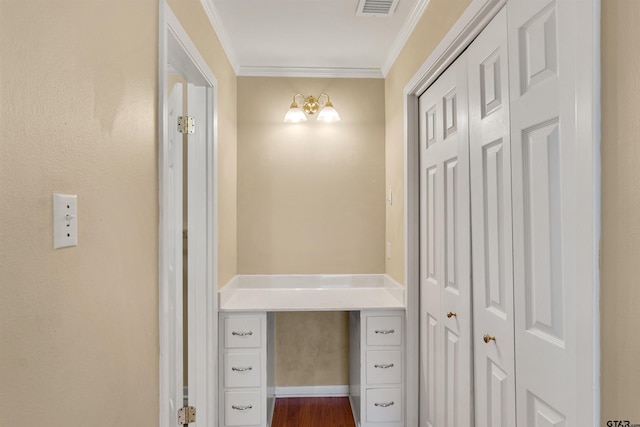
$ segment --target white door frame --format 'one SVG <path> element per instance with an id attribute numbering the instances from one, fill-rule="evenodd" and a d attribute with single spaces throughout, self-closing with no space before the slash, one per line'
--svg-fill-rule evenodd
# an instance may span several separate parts
<path id="1" fill-rule="evenodd" d="M 173 391 L 170 386 L 171 356 L 177 343 L 171 342 L 170 331 L 179 320 L 170 310 L 171 290 L 168 284 L 169 249 L 168 238 L 175 224 L 170 224 L 167 219 L 170 207 L 168 203 L 168 111 L 167 74 L 170 67 L 182 74 L 188 82 L 202 88 L 206 93 L 207 123 L 197 124 L 206 129 L 206 182 L 189 183 L 189 190 L 194 196 L 206 201 L 206 254 L 199 254 L 203 264 L 196 267 L 203 270 L 204 281 L 196 283 L 195 289 L 189 289 L 192 299 L 200 302 L 198 310 L 193 313 L 198 327 L 198 339 L 189 339 L 190 361 L 196 360 L 195 366 L 190 366 L 190 371 L 197 370 L 197 375 L 189 377 L 198 379 L 189 386 L 189 402 L 197 408 L 197 426 L 213 427 L 217 418 L 215 411 L 217 399 L 217 321 L 217 269 L 218 252 L 217 231 L 217 187 L 216 164 L 218 156 L 217 143 L 217 104 L 218 88 L 217 79 L 176 17 L 164 0 L 159 0 L 158 140 L 159 182 L 159 354 L 159 406 L 160 412 L 159 419 L 161 427 L 176 427 L 178 416 L 170 411 L 169 400 Z"/>
<path id="2" fill-rule="evenodd" d="M 579 256 L 586 267 L 577 272 L 585 288 L 578 303 L 581 308 L 580 316 L 589 327 L 580 332 L 580 347 L 588 357 L 578 362 L 583 375 L 579 390 L 579 401 L 592 403 L 592 426 L 597 427 L 599 423 L 600 403 L 599 364 L 599 273 L 600 199 L 600 0 L 575 0 L 585 4 L 575 22 L 580 27 L 585 40 L 592 41 L 575 47 L 581 51 L 582 67 L 579 80 L 575 83 L 579 87 L 577 109 L 578 137 L 580 141 L 591 141 L 583 146 L 577 159 L 581 192 L 576 196 L 581 206 L 592 208 L 581 218 L 576 218 L 583 233 L 575 239 L 582 251 Z M 471 3 L 405 87 L 404 92 L 404 184 L 405 191 L 404 214 L 404 244 L 405 254 L 404 277 L 407 313 L 407 372 L 419 372 L 419 144 L 419 130 L 418 98 L 464 50 L 509 0 L 472 0 Z M 407 375 L 407 426 L 418 426 L 419 390 L 419 380 L 417 375 Z"/>

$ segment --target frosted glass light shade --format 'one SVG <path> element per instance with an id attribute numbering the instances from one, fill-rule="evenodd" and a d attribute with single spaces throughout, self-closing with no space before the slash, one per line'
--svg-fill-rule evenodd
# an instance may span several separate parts
<path id="1" fill-rule="evenodd" d="M 284 118 L 284 122 L 289 123 L 298 123 L 307 120 L 306 116 L 302 110 L 298 107 L 292 107 L 286 113 Z"/>
<path id="2" fill-rule="evenodd" d="M 320 120 L 326 122 L 332 122 L 339 121 L 340 117 L 336 109 L 331 105 L 327 105 L 319 112 L 318 116 L 318 120 Z"/>

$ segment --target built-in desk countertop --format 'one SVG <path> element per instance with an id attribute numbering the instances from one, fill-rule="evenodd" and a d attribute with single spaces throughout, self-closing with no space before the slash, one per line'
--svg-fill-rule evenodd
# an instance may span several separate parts
<path id="1" fill-rule="evenodd" d="M 354 275 L 238 275 L 219 291 L 219 311 L 345 311 L 368 310 L 405 309 L 404 288 L 387 275 L 379 274 L 358 274 Z"/>

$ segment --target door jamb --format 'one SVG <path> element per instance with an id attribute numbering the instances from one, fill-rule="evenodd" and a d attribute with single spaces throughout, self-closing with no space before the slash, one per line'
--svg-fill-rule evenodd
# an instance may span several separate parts
<path id="1" fill-rule="evenodd" d="M 196 185 L 195 192 L 206 198 L 207 211 L 206 222 L 207 237 L 206 272 L 206 282 L 195 290 L 199 297 L 206 298 L 206 312 L 198 311 L 197 323 L 205 329 L 206 342 L 198 344 L 198 352 L 207 352 L 202 358 L 206 364 L 198 375 L 201 380 L 196 386 L 198 422 L 202 426 L 213 426 L 217 417 L 215 411 L 217 399 L 217 343 L 218 318 L 217 314 L 218 262 L 218 224 L 216 163 L 218 158 L 218 86 L 217 79 L 165 0 L 159 0 L 159 51 L 158 74 L 158 145 L 159 207 L 159 384 L 159 426 L 164 427 L 173 427 L 176 423 L 177 414 L 170 414 L 169 401 L 172 392 L 169 388 L 169 353 L 175 349 L 170 348 L 170 332 L 172 317 L 170 310 L 170 290 L 168 284 L 168 265 L 169 253 L 167 241 L 172 226 L 167 221 L 169 208 L 168 203 L 168 96 L 166 88 L 169 65 L 184 75 L 188 82 L 205 87 L 207 92 L 207 121 L 206 126 L 207 172 L 206 185 Z"/>

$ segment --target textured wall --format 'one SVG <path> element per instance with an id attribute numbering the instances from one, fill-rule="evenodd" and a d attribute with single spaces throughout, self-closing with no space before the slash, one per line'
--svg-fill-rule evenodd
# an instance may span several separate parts
<path id="1" fill-rule="evenodd" d="M 158 203 L 157 142 L 158 0 L 65 0 L 43 1 L 0 0 L 0 216 L 0 425 L 66 426 L 70 424 L 111 427 L 117 425 L 158 426 Z M 236 130 L 235 77 L 197 0 L 175 2 L 193 10 L 177 14 L 218 77 L 220 88 L 221 199 L 226 206 L 220 217 L 222 243 L 220 276 L 224 282 L 235 274 L 235 134 Z M 79 243 L 78 247 L 52 250 L 52 192 L 78 194 Z"/>
<path id="2" fill-rule="evenodd" d="M 240 274 L 384 273 L 384 81 L 376 79 L 308 79 L 240 77 L 238 81 L 238 270 Z M 276 383 L 281 386 L 348 384 L 348 318 L 345 313 L 279 313 L 277 317 L 276 340 Z M 329 124 L 313 120 L 298 124 L 288 124 L 281 122 L 293 96 L 297 92 L 316 96 L 326 91 L 343 118 L 341 122 Z M 312 363 L 317 369 L 311 376 L 307 368 Z M 333 334 L 326 335 L 327 321 L 332 327 Z"/>
<path id="3" fill-rule="evenodd" d="M 386 191 L 393 190 L 394 199 L 392 206 L 386 205 L 386 241 L 391 243 L 391 259 L 386 261 L 386 272 L 400 283 L 404 283 L 404 109 L 404 88 L 408 83 L 451 27 L 471 2 L 471 0 L 431 0 L 406 44 L 385 79 L 386 111 Z"/>
<path id="4" fill-rule="evenodd" d="M 0 86 L 0 215 L 0 425 L 67 426 L 73 424 L 110 427 L 118 425 L 158 426 L 158 206 L 156 121 L 158 2 L 154 0 L 34 1 L 0 0 L 0 56 L 2 60 Z M 52 239 L 52 192 L 78 194 L 79 246 L 54 251 Z"/>
<path id="5" fill-rule="evenodd" d="M 349 312 L 286 312 L 276 314 L 276 356 L 275 360 L 276 386 L 306 386 L 329 385 L 344 385 L 349 384 Z"/>
<path id="6" fill-rule="evenodd" d="M 606 425 L 606 420 L 629 420 L 640 425 L 640 406 L 637 401 L 640 388 L 640 364 L 637 359 L 640 352 L 640 289 L 636 267 L 640 252 L 640 147 L 640 107 L 640 84 L 637 77 L 640 66 L 640 26 L 640 2 L 633 0 L 602 0 L 601 68 L 602 78 L 601 98 L 602 118 L 602 220 L 601 261 L 601 396 L 602 402 L 601 425 Z"/>

